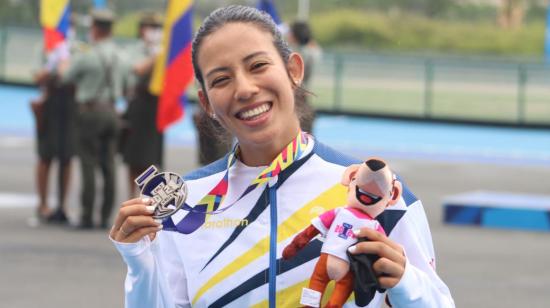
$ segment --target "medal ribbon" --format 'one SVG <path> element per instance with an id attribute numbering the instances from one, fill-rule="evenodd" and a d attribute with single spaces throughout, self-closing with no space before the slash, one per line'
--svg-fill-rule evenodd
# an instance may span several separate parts
<path id="1" fill-rule="evenodd" d="M 171 219 L 165 222 L 165 226 L 166 230 L 175 229 L 179 232 L 187 234 L 191 233 L 200 227 L 206 220 L 208 215 L 221 213 L 229 208 L 243 198 L 249 193 L 258 187 L 268 183 L 270 179 L 277 176 L 294 162 L 300 159 L 306 148 L 308 141 L 308 137 L 306 133 L 300 132 L 270 164 L 261 172 L 235 201 L 221 208 L 220 207 L 225 199 L 229 186 L 229 171 L 232 165 L 236 162 L 240 150 L 237 144 L 228 157 L 227 169 L 221 181 L 205 196 L 199 201 L 195 207 L 191 207 L 186 204 L 183 205 L 182 209 L 190 212 L 175 226 Z"/>

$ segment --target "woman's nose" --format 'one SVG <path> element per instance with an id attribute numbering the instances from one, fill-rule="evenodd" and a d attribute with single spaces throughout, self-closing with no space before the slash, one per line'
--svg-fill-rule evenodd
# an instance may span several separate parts
<path id="1" fill-rule="evenodd" d="M 258 93 L 259 89 L 252 77 L 245 74 L 240 74 L 236 76 L 235 88 L 235 99 L 242 101 L 246 101 L 252 98 L 256 94 Z"/>

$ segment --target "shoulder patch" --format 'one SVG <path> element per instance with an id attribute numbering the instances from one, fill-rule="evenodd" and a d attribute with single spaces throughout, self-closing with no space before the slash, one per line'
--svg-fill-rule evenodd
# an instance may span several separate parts
<path id="1" fill-rule="evenodd" d="M 361 161 L 358 159 L 348 155 L 335 150 L 328 146 L 318 141 L 316 141 L 313 149 L 314 153 L 318 155 L 321 158 L 331 163 L 332 163 L 344 166 L 348 166 L 352 164 L 360 163 Z"/>
<path id="2" fill-rule="evenodd" d="M 230 154 L 226 154 L 224 157 L 210 164 L 190 172 L 187 175 L 183 176 L 184 180 L 194 180 L 198 179 L 217 173 L 224 171 L 227 167 L 227 161 Z"/>
<path id="3" fill-rule="evenodd" d="M 402 198 L 403 198 L 407 207 L 409 206 L 418 200 L 418 199 L 412 192 L 409 188 L 403 181 L 401 178 L 402 177 L 397 176 L 399 180 L 400 181 L 401 181 L 403 188 L 402 194 Z"/>

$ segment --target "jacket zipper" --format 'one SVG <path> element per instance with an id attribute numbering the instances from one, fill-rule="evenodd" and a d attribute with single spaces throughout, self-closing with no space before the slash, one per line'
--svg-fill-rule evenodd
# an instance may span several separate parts
<path id="1" fill-rule="evenodd" d="M 277 200 L 276 189 L 273 185 L 269 187 L 270 217 L 270 243 L 269 272 L 268 276 L 269 282 L 269 308 L 276 308 L 276 286 L 277 264 Z"/>

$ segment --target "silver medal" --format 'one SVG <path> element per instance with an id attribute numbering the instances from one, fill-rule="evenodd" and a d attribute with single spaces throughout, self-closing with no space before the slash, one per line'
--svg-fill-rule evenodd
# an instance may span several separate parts
<path id="1" fill-rule="evenodd" d="M 163 172 L 159 173 L 157 168 L 152 165 L 134 180 L 141 192 L 142 197 L 150 197 L 153 201 L 152 205 L 156 205 L 155 211 L 152 217 L 156 219 L 164 219 L 176 213 L 183 205 L 188 195 L 187 186 L 185 182 L 178 174 L 171 172 Z"/>

